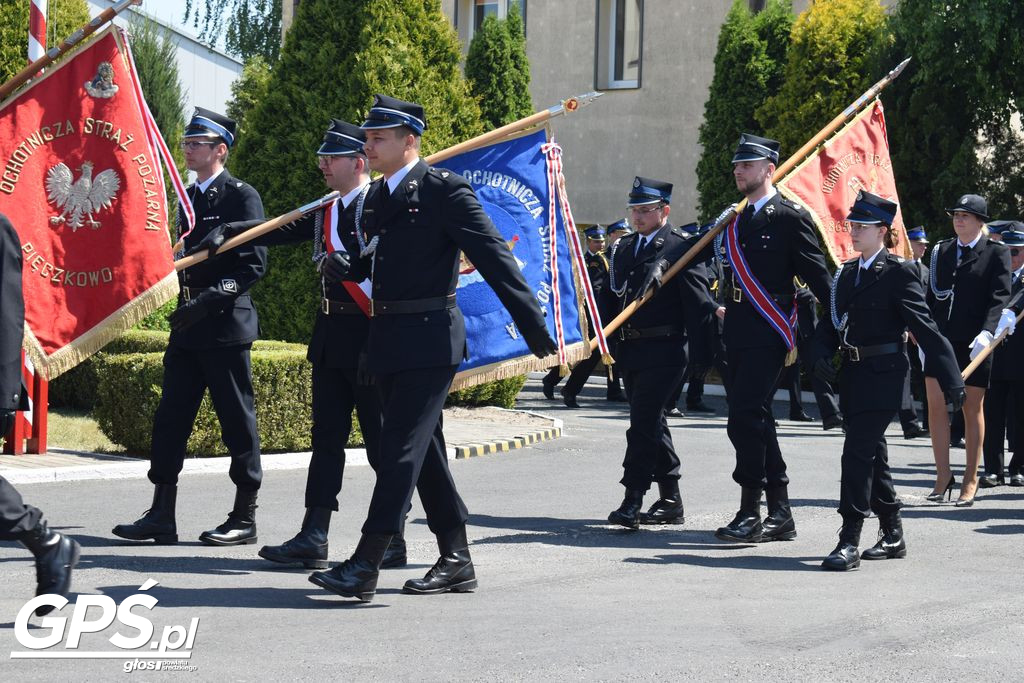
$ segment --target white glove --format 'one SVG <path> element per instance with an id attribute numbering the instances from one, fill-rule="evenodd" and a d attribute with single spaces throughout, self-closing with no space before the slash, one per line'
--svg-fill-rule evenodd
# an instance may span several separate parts
<path id="1" fill-rule="evenodd" d="M 989 331 L 984 330 L 979 333 L 971 343 L 970 348 L 970 359 L 973 360 L 986 348 L 993 342 L 993 336 Z"/>
<path id="2" fill-rule="evenodd" d="M 923 350 L 919 345 L 917 348 L 918 350 L 918 354 L 920 361 L 922 369 L 925 367 L 925 355 Z"/>
<path id="3" fill-rule="evenodd" d="M 997 337 L 1005 330 L 1007 331 L 1007 335 L 1011 335 L 1015 332 L 1016 318 L 1015 313 L 1010 309 L 1003 309 L 1001 315 L 999 322 L 996 328 L 994 336 Z"/>
<path id="4" fill-rule="evenodd" d="M 720 213 L 718 217 L 714 220 L 714 225 L 717 225 L 727 218 L 732 214 L 735 214 L 738 204 L 734 203 Z"/>

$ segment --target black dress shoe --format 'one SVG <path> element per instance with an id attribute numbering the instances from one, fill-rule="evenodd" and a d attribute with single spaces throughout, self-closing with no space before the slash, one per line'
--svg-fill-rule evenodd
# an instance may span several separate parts
<path id="1" fill-rule="evenodd" d="M 343 597 L 354 597 L 363 602 L 369 602 L 374 598 L 382 558 L 390 545 L 391 535 L 377 534 L 363 534 L 352 557 L 328 571 L 314 572 L 308 577 L 310 582 Z"/>
<path id="2" fill-rule="evenodd" d="M 205 544 L 219 546 L 229 546 L 255 543 L 258 539 L 255 518 L 257 491 L 237 489 L 233 509 L 229 514 L 226 521 L 213 529 L 205 531 L 200 535 L 199 540 Z"/>
<path id="3" fill-rule="evenodd" d="M 677 481 L 673 481 L 669 483 L 659 483 L 660 498 L 646 511 L 639 514 L 639 523 L 648 525 L 681 524 L 685 522 L 684 509 Z"/>
<path id="4" fill-rule="evenodd" d="M 791 412 L 789 418 L 791 421 L 806 422 L 813 422 L 814 418 L 811 417 L 801 410 L 801 411 L 794 413 Z"/>
<path id="5" fill-rule="evenodd" d="M 684 417 L 684 415 L 677 407 L 673 407 L 666 410 L 665 413 L 667 417 Z"/>
<path id="6" fill-rule="evenodd" d="M 624 394 L 620 390 L 620 392 L 611 393 L 606 396 L 606 400 L 612 402 L 627 402 L 627 399 Z"/>
<path id="7" fill-rule="evenodd" d="M 637 529 L 639 525 L 639 518 L 643 500 L 644 492 L 639 490 L 626 490 L 624 498 L 619 508 L 610 513 L 608 519 L 609 523 L 620 525 L 632 529 Z"/>
<path id="8" fill-rule="evenodd" d="M 293 566 L 297 565 L 310 569 L 326 569 L 328 565 L 328 534 L 331 515 L 333 511 L 329 508 L 316 507 L 307 509 L 302 525 L 298 534 L 283 544 L 275 546 L 264 546 L 257 552 L 260 557 L 276 563 Z"/>
<path id="9" fill-rule="evenodd" d="M 141 518 L 132 523 L 116 525 L 111 531 L 114 535 L 124 539 L 140 541 L 145 540 L 153 540 L 157 544 L 176 544 L 178 540 L 175 517 L 176 485 L 157 484 L 155 487 L 152 505 Z"/>
<path id="10" fill-rule="evenodd" d="M 925 436 L 927 433 L 919 423 L 915 422 L 912 422 L 904 427 L 903 432 L 904 439 L 911 440 L 920 437 Z"/>
<path id="11" fill-rule="evenodd" d="M 1010 475 L 1009 480 L 1009 486 L 1014 487 L 1024 487 L 1024 474 L 1019 473 L 1015 473 Z"/>
<path id="12" fill-rule="evenodd" d="M 580 406 L 576 400 L 576 396 L 572 394 L 567 393 L 563 390 L 561 393 L 564 405 L 569 408 L 579 408 Z"/>
<path id="13" fill-rule="evenodd" d="M 79 560 L 80 552 L 80 545 L 72 539 L 49 529 L 45 521 L 40 520 L 35 528 L 21 534 L 18 539 L 35 556 L 37 581 L 36 595 L 56 594 L 65 597 L 70 589 L 72 570 Z M 54 605 L 40 605 L 34 612 L 36 616 L 43 616 L 53 611 Z"/>
<path id="14" fill-rule="evenodd" d="M 1002 476 L 994 474 L 985 474 L 979 478 L 979 488 L 992 488 L 1004 485 L 1004 480 Z"/>
<path id="15" fill-rule="evenodd" d="M 761 489 L 744 487 L 741 490 L 741 505 L 733 520 L 727 526 L 716 529 L 715 536 L 720 539 L 731 542 L 748 543 L 761 543 L 763 535 L 763 529 L 760 512 Z"/>
<path id="16" fill-rule="evenodd" d="M 554 389 L 559 380 L 557 370 L 552 378 L 551 371 L 542 378 L 542 392 L 545 397 L 550 400 L 554 400 Z"/>
<path id="17" fill-rule="evenodd" d="M 465 524 L 450 531 L 437 535 L 438 545 L 441 555 L 435 564 L 422 579 L 411 579 L 404 584 L 403 590 L 408 593 L 419 594 L 435 594 L 451 592 L 470 592 L 476 589 L 478 585 L 473 564 L 469 552 Z"/>
<path id="18" fill-rule="evenodd" d="M 687 402 L 686 407 L 687 412 L 696 413 L 715 414 L 717 411 L 713 408 L 709 406 L 702 401 L 695 403 Z"/>
<path id="19" fill-rule="evenodd" d="M 844 426 L 842 416 L 838 414 L 833 414 L 823 418 L 822 425 L 823 430 L 828 431 L 836 428 L 840 428 Z"/>

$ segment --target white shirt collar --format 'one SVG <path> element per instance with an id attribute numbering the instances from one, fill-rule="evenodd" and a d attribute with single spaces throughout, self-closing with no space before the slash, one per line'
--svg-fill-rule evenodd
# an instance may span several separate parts
<path id="1" fill-rule="evenodd" d="M 394 173 L 391 177 L 386 179 L 386 180 L 390 194 L 394 194 L 400 184 L 409 171 L 419 162 L 419 156 L 408 164 Z"/>
<path id="2" fill-rule="evenodd" d="M 983 234 L 979 233 L 979 234 L 973 241 L 966 245 L 962 244 L 957 237 L 957 247 L 967 247 L 974 248 L 980 240 Z"/>
<path id="3" fill-rule="evenodd" d="M 217 177 L 225 170 L 223 166 L 220 169 L 204 182 L 200 183 L 197 182 L 196 185 L 200 193 L 205 193 Z"/>
<path id="4" fill-rule="evenodd" d="M 1022 265 L 1022 266 L 1015 271 L 1014 271 L 1013 275 L 1013 279 L 1015 280 L 1022 277 L 1023 274 L 1024 276 L 1024 265 Z"/>
<path id="5" fill-rule="evenodd" d="M 753 213 L 755 214 L 759 212 L 769 200 L 770 200 L 778 193 L 773 184 L 769 189 L 765 196 L 754 202 L 753 206 L 754 208 Z"/>
<path id="6" fill-rule="evenodd" d="M 342 208 L 346 208 L 357 198 L 359 194 L 369 183 L 368 179 L 362 183 L 357 187 L 341 197 Z"/>
<path id="7" fill-rule="evenodd" d="M 859 263 L 860 268 L 865 269 L 869 269 L 876 258 L 880 253 L 884 247 L 880 247 L 876 252 L 866 259 L 864 257 L 862 253 Z"/>

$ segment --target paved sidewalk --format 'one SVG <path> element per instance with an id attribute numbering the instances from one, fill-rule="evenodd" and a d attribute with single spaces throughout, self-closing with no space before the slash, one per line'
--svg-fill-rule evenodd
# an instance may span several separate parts
<path id="1" fill-rule="evenodd" d="M 494 407 L 478 408 L 450 408 L 445 410 L 444 425 L 449 460 L 508 451 L 561 436 L 562 420 L 523 410 L 506 410 Z M 52 446 L 47 454 L 15 456 L 0 455 L 0 474 L 15 485 L 23 484 L 100 479 L 122 479 L 145 478 L 149 464 L 147 459 L 129 456 L 83 452 Z M 308 465 L 310 452 L 293 453 L 266 453 L 261 458 L 264 470 L 304 469 Z M 230 462 L 230 457 L 189 457 L 185 462 L 183 474 L 227 473 Z M 346 467 L 368 465 L 365 448 L 346 449 Z"/>

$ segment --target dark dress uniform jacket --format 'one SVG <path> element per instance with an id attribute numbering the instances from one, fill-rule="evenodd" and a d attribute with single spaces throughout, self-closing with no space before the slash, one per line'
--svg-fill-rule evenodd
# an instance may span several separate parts
<path id="1" fill-rule="evenodd" d="M 365 349 L 369 326 L 369 317 L 362 314 L 357 315 L 325 314 L 322 305 L 318 310 L 307 354 L 308 360 L 314 364 L 322 364 L 326 367 L 356 369 L 360 355 Z M 327 222 L 327 206 L 247 243 L 262 246 L 295 244 L 314 240 L 318 233 L 324 241 L 331 228 Z M 356 201 L 352 201 L 344 210 L 339 199 L 336 206 L 340 213 L 337 223 L 339 236 L 346 250 L 354 260 L 358 259 L 359 247 L 355 234 L 354 221 Z M 322 293 L 330 300 L 355 305 L 354 300 L 341 282 L 324 282 Z M 257 220 L 231 224 L 231 234 L 237 234 L 263 221 Z"/>
<path id="2" fill-rule="evenodd" d="M 368 239 L 380 238 L 372 257 L 373 305 L 439 298 L 455 293 L 458 280 L 460 248 L 485 278 L 523 333 L 546 325 L 533 294 L 505 242 L 481 206 L 470 184 L 457 173 L 430 167 L 421 160 L 405 176 L 392 195 L 385 200 L 382 194 L 383 177 L 372 183 L 360 224 Z M 375 373 L 394 373 L 409 369 L 458 365 L 467 356 L 465 323 L 459 307 L 417 313 L 376 315 L 371 321 L 368 345 L 369 369 Z M 363 273 L 352 271 L 355 280 L 369 272 L 369 258 L 362 263 Z"/>
<path id="3" fill-rule="evenodd" d="M 826 301 L 830 291 L 830 278 L 810 214 L 802 207 L 776 193 L 752 218 L 747 211 L 741 216 L 739 224 L 739 242 L 750 270 L 786 316 L 791 312 L 795 291 L 794 274 L 804 281 L 819 301 Z M 726 301 L 727 312 L 724 323 L 724 341 L 727 348 L 734 349 L 769 346 L 782 343 L 781 338 L 744 295 L 742 301 L 737 304 L 730 295 Z"/>
<path id="4" fill-rule="evenodd" d="M 993 333 L 1009 298 L 1010 284 L 1010 256 L 1007 247 L 982 235 L 973 249 L 957 264 L 958 248 L 956 238 L 938 242 L 931 255 L 936 280 L 927 292 L 927 300 L 939 329 L 955 345 L 961 342 L 971 342 L 983 329 Z M 955 293 L 944 300 L 936 299 L 933 289 L 947 290 L 955 287 Z"/>
<path id="5" fill-rule="evenodd" d="M 686 361 L 685 339 L 688 332 L 691 338 L 702 333 L 700 325 L 717 307 L 710 295 L 706 269 L 701 263 L 695 262 L 669 281 L 643 306 L 636 311 L 623 326 L 618 345 L 616 360 L 623 370 L 638 370 L 664 366 L 683 365 Z M 650 268 L 662 258 L 672 263 L 696 243 L 697 239 L 666 223 L 637 254 L 636 249 L 637 241 L 643 237 L 638 233 L 632 233 L 616 241 L 612 264 L 616 287 L 625 287 L 620 303 L 623 307 L 643 294 L 642 288 Z M 672 326 L 678 329 L 678 333 L 672 336 L 630 339 L 630 331 L 663 327 Z"/>
<path id="6" fill-rule="evenodd" d="M 267 266 L 267 248 L 249 243 L 183 270 L 178 276 L 181 286 L 212 292 L 211 313 L 184 330 L 171 331 L 170 343 L 186 349 L 195 350 L 253 343 L 259 335 L 257 313 L 248 291 L 264 274 Z M 264 218 L 263 206 L 258 192 L 248 184 L 232 177 L 225 168 L 214 180 L 205 193 L 200 193 L 195 185 L 189 187 L 196 216 L 196 227 L 185 239 L 185 251 L 196 246 L 210 230 L 221 224 Z M 179 296 L 179 307 L 185 301 Z"/>
<path id="7" fill-rule="evenodd" d="M 964 386 L 950 342 L 938 330 L 925 303 L 923 288 L 915 263 L 901 260 L 884 249 L 876 257 L 868 270 L 861 272 L 859 285 L 855 285 L 860 258 L 844 263 L 836 288 L 836 312 L 839 319 L 849 312 L 846 344 L 862 347 L 901 342 L 908 327 L 924 352 L 929 368 L 944 389 Z M 900 408 L 908 361 L 905 353 L 897 352 L 864 358 L 856 362 L 845 359 L 841 387 L 841 410 L 844 415 L 875 411 L 896 411 Z M 818 326 L 814 340 L 814 358 L 831 358 L 841 341 L 829 314 Z"/>
<path id="8" fill-rule="evenodd" d="M 1007 337 L 996 349 L 993 353 L 993 360 L 991 376 L 993 380 L 1006 380 L 1016 382 L 1024 381 L 1024 323 L 1018 323 L 1015 333 Z M 1011 287 L 1011 299 L 1007 307 L 1018 315 L 1024 310 L 1024 273 L 1013 279 Z"/>
<path id="9" fill-rule="evenodd" d="M 587 273 L 602 322 L 605 326 L 618 313 L 617 298 L 611 290 L 609 282 L 609 272 L 610 262 L 607 256 L 603 253 L 594 254 L 587 252 L 584 257 L 587 268 Z"/>
<path id="10" fill-rule="evenodd" d="M 19 238 L 11 223 L 4 215 L 0 214 L 0 361 L 0 410 L 27 410 L 27 400 L 22 383 L 21 357 L 24 323 L 24 302 L 22 296 L 22 255 Z"/>

